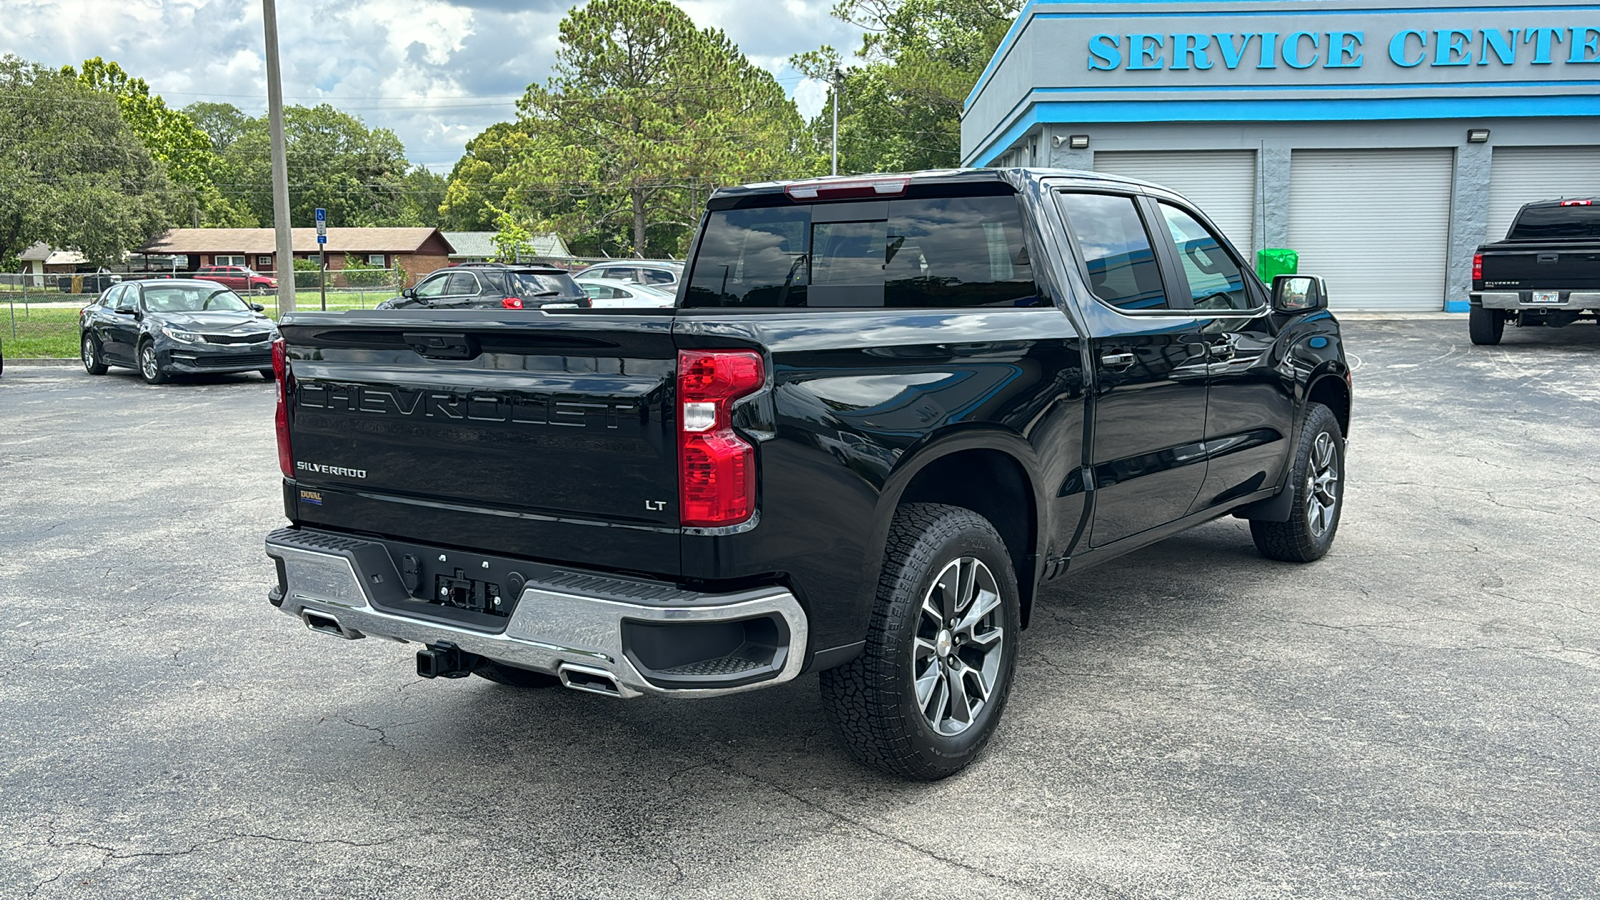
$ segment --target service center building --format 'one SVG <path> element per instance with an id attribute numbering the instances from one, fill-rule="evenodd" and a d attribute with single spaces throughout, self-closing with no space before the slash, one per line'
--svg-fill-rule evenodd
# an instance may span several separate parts
<path id="1" fill-rule="evenodd" d="M 1242 252 L 1284 246 L 1300 253 L 1300 272 L 1324 275 L 1335 309 L 1466 310 L 1473 250 L 1481 242 L 1501 239 L 1520 205 L 1535 200 L 1600 196 L 1600 4 L 1557 1 L 1515 6 L 1456 0 L 1428 5 L 1332 0 L 1155 0 L 1148 2 L 1029 2 L 967 100 L 962 122 L 963 163 L 975 166 L 1049 166 L 1108 172 L 1154 181 L 1183 193 L 1208 213 Z"/>

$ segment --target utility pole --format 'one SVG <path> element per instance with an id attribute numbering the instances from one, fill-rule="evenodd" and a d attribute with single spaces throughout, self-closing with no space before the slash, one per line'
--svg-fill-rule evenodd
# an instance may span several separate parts
<path id="1" fill-rule="evenodd" d="M 284 128 L 278 41 L 274 0 L 263 0 L 269 116 L 271 139 L 271 174 L 272 178 L 278 291 L 279 315 L 295 311 L 295 282 Z"/>
<path id="2" fill-rule="evenodd" d="M 832 74 L 832 150 L 832 174 L 838 176 L 838 124 L 839 92 L 843 78 L 843 72 L 836 67 Z"/>

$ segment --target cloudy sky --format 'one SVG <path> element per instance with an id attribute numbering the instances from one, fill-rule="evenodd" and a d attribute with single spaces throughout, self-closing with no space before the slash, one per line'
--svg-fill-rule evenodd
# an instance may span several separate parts
<path id="1" fill-rule="evenodd" d="M 492 122 L 514 118 L 514 103 L 529 83 L 547 79 L 557 46 L 558 23 L 575 2 L 544 0 L 276 0 L 285 102 L 309 105 L 325 101 L 399 134 L 411 160 L 446 174 L 468 140 Z M 0 51 L 54 67 L 98 56 L 118 62 L 177 108 L 199 100 L 229 102 L 254 115 L 266 110 L 262 15 L 260 0 L 5 0 L 5 26 L 0 31 Z M 847 52 L 859 46 L 859 31 L 828 16 L 832 0 L 676 0 L 698 25 L 724 29 L 754 63 L 772 72 L 808 118 L 820 108 L 825 90 L 786 67 L 787 56 L 828 43 Z"/>

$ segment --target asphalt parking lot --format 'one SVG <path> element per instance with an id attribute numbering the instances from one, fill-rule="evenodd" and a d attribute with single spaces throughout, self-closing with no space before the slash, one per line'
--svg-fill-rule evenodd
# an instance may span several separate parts
<path id="1" fill-rule="evenodd" d="M 1600 327 L 1510 330 L 1499 348 L 1470 346 L 1464 315 L 1408 318 L 1347 317 L 1348 343 L 1359 364 L 1344 521 L 1331 555 L 1307 567 L 1260 559 L 1242 523 L 1226 519 L 1057 584 L 1035 611 L 1006 719 L 986 758 L 941 784 L 905 784 L 854 766 L 825 723 L 813 675 L 771 690 L 707 701 L 617 701 L 560 690 L 522 692 L 477 679 L 429 682 L 414 677 L 414 647 L 316 636 L 268 605 L 263 535 L 282 522 L 269 383 L 248 375 L 148 387 L 124 369 L 93 379 L 77 368 L 5 367 L 0 399 L 0 897 L 158 896 L 763 897 L 1600 897 L 1600 487 Z"/>

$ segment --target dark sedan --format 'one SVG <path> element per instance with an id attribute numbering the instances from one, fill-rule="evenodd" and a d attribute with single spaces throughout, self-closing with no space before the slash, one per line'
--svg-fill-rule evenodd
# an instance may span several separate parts
<path id="1" fill-rule="evenodd" d="M 273 377 L 270 346 L 278 331 L 259 304 L 248 303 L 232 290 L 205 280 L 145 280 L 114 285 L 83 310 L 80 316 L 80 353 L 86 372 L 100 376 L 111 366 L 133 367 L 151 384 L 164 383 L 172 373 L 227 373 L 256 371 L 269 380 Z"/>

